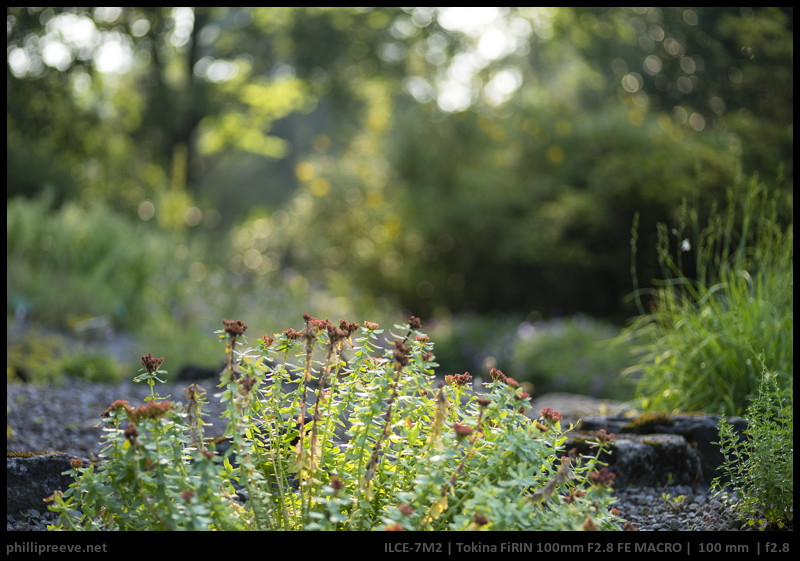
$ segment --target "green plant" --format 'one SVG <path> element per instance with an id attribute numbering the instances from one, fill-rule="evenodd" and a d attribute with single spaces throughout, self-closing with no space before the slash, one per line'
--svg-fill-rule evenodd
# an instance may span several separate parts
<path id="1" fill-rule="evenodd" d="M 632 362 L 630 355 L 630 344 L 619 337 L 619 329 L 604 321 L 582 315 L 546 320 L 518 315 L 500 315 L 493 317 L 466 314 L 437 319 L 430 331 L 437 344 L 437 360 L 446 370 L 488 371 L 492 366 L 514 371 L 514 378 L 522 383 L 529 383 L 538 397 L 549 392 L 567 392 L 624 401 L 632 399 L 634 388 L 629 379 L 619 376 Z"/>
<path id="2" fill-rule="evenodd" d="M 490 381 L 478 392 L 472 391 L 470 374 L 446 375 L 444 382 L 435 382 L 433 345 L 415 318 L 387 333 L 375 323 L 333 323 L 305 315 L 304 328 L 259 338 L 255 347 L 239 351 L 247 326 L 241 321 L 225 321 L 219 337 L 225 341 L 227 362 L 219 385 L 228 423 L 224 438 L 204 439 L 202 415 L 204 392 L 195 385 L 188 387 L 186 406 L 162 399 L 154 390 L 162 360 L 143 356 L 144 373 L 136 379 L 151 385 L 151 396 L 139 408 L 118 400 L 105 412 L 106 444 L 100 461 L 84 467 L 78 459 L 70 473 L 77 479 L 66 491 L 53 494 L 51 509 L 60 514 L 55 529 L 217 529 L 350 530 L 387 529 L 425 530 L 508 529 L 619 529 L 622 522 L 611 509 L 613 477 L 600 459 L 613 435 L 598 431 L 594 453 L 585 456 L 564 452 L 565 435 L 558 412 L 544 408 L 536 421 L 523 414 L 531 400 L 514 379 L 493 368 Z"/>
<path id="3" fill-rule="evenodd" d="M 719 445 L 725 460 L 719 468 L 727 479 L 716 477 L 711 486 L 730 501 L 741 519 L 746 525 L 761 528 L 782 528 L 793 519 L 793 395 L 791 389 L 782 388 L 779 384 L 775 373 L 768 371 L 761 356 L 762 374 L 757 395 L 748 407 L 744 417 L 749 422 L 743 436 L 738 435 L 723 415 L 718 425 L 720 438 Z M 729 486 L 737 497 L 727 493 Z"/>
<path id="4" fill-rule="evenodd" d="M 620 374 L 631 365 L 629 345 L 618 337 L 620 332 L 610 324 L 581 315 L 548 321 L 526 322 L 520 324 L 512 345 L 510 365 L 518 380 L 531 382 L 539 396 L 551 390 L 627 401 L 633 397 L 633 386 L 628 378 L 622 378 Z"/>
<path id="5" fill-rule="evenodd" d="M 722 412 L 741 414 L 758 388 L 760 367 L 752 359 L 763 350 L 768 367 L 786 384 L 793 375 L 793 226 L 780 221 L 779 216 L 792 201 L 770 192 L 754 178 L 747 184 L 729 191 L 725 212 L 712 211 L 707 227 L 700 231 L 697 212 L 684 205 L 680 224 L 669 233 L 665 225 L 659 225 L 659 255 L 663 268 L 664 282 L 654 293 L 651 310 L 638 317 L 626 333 L 636 344 L 637 364 L 629 370 L 639 376 L 637 394 L 645 410 Z M 695 256 L 694 264 L 682 261 L 692 250 Z M 671 236 L 679 248 L 673 256 L 670 251 Z"/>
<path id="6" fill-rule="evenodd" d="M 42 383 L 57 382 L 62 379 L 61 358 L 64 353 L 66 341 L 62 336 L 46 333 L 34 327 L 25 336 L 14 340 L 9 340 L 7 347 L 7 381 L 20 381 Z M 9 324 L 10 339 L 14 329 Z"/>
<path id="7" fill-rule="evenodd" d="M 53 326 L 66 327 L 69 317 L 106 316 L 116 327 L 135 325 L 147 311 L 141 304 L 140 295 L 158 271 L 157 263 L 167 259 L 173 248 L 167 241 L 143 230 L 143 226 L 121 216 L 101 204 L 88 208 L 72 201 L 54 210 L 49 197 L 44 196 L 35 200 L 13 199 L 7 202 L 7 264 L 8 276 L 7 307 L 23 317 Z"/>
<path id="8" fill-rule="evenodd" d="M 85 349 L 61 335 L 44 333 L 38 328 L 34 327 L 21 334 L 15 332 L 7 347 L 7 381 L 21 381 L 40 384 L 58 384 L 63 382 L 65 376 L 97 382 L 117 382 L 121 380 L 124 370 L 110 354 Z"/>
<path id="9" fill-rule="evenodd" d="M 662 501 L 671 509 L 675 512 L 680 512 L 685 502 L 685 496 L 681 494 L 682 495 L 672 496 L 671 494 L 664 492 L 662 495 Z"/>

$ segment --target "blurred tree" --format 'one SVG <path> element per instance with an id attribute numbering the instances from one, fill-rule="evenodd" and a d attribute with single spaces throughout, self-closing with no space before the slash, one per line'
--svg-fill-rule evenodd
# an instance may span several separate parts
<path id="1" fill-rule="evenodd" d="M 48 175 L 65 198 L 80 184 L 85 198 L 112 198 L 134 209 L 145 199 L 172 194 L 163 201 L 181 211 L 192 202 L 181 190 L 203 174 L 222 153 L 245 152 L 269 159 L 283 159 L 292 147 L 272 134 L 277 122 L 295 113 L 313 110 L 322 95 L 335 110 L 349 111 L 362 98 L 361 78 L 377 71 L 375 40 L 391 19 L 391 8 L 378 11 L 336 8 L 26 8 L 8 7 L 7 100 L 9 160 L 9 196 L 38 191 Z M 42 171 L 32 177 L 28 172 L 33 157 Z"/>
<path id="2" fill-rule="evenodd" d="M 347 8 L 343 7 L 191 8 L 11 8 L 7 8 L 7 127 L 9 195 L 34 192 L 50 181 L 66 196 L 108 200 L 168 226 L 193 225 L 217 213 L 225 224 L 244 214 L 251 218 L 234 232 L 234 262 L 247 274 L 268 276 L 288 265 L 324 285 L 397 296 L 418 315 L 441 310 L 527 308 L 612 314 L 629 288 L 629 235 L 634 212 L 640 212 L 643 227 L 668 220 L 685 196 L 711 201 L 732 183 L 739 167 L 792 185 L 792 11 L 773 8 Z M 255 239 L 236 233 L 257 231 Z"/>
<path id="3" fill-rule="evenodd" d="M 637 107 L 668 113 L 678 122 L 697 132 L 709 130 L 734 134 L 740 146 L 746 173 L 757 172 L 771 182 L 777 178 L 779 166 L 783 164 L 785 176 L 792 177 L 793 67 L 793 9 L 773 7 L 755 8 L 678 7 L 602 8 L 579 7 L 560 9 L 554 21 L 556 33 L 564 37 L 590 65 L 606 75 L 606 87 L 598 91 L 600 101 L 616 94 Z"/>
<path id="4" fill-rule="evenodd" d="M 546 313 L 583 311 L 605 316 L 632 313 L 621 304 L 632 288 L 630 230 L 636 212 L 640 218 L 640 277 L 647 284 L 657 273 L 654 224 L 670 223 L 685 198 L 708 210 L 743 173 L 756 173 L 791 184 L 791 105 L 760 109 L 760 96 L 791 96 L 791 23 L 784 12 L 771 10 L 713 12 L 687 10 L 588 8 L 530 12 L 523 9 L 501 12 L 504 28 L 525 29 L 509 47 L 481 48 L 486 31 L 455 30 L 446 13 L 436 13 L 422 25 L 409 25 L 404 36 L 411 46 L 402 59 L 407 73 L 401 92 L 388 94 L 393 111 L 373 127 L 368 119 L 345 153 L 308 162 L 304 191 L 296 198 L 295 227 L 287 230 L 286 252 L 301 269 L 311 270 L 313 263 L 328 263 L 314 275 L 321 282 L 344 286 L 340 271 L 347 271 L 363 288 L 398 295 L 406 306 L 421 314 L 475 309 L 482 311 L 538 309 Z M 740 77 L 732 63 L 740 64 L 741 35 L 766 56 L 771 92 L 760 92 L 759 74 L 752 69 Z M 754 124 L 774 124 L 769 136 L 750 136 Z M 491 87 L 503 75 L 510 84 L 498 91 Z M 752 97 L 741 95 L 743 86 L 754 92 Z M 758 146 L 764 137 L 770 150 Z"/>

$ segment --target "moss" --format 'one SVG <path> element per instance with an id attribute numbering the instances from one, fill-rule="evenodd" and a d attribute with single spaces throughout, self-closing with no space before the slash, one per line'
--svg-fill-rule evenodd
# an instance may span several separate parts
<path id="1" fill-rule="evenodd" d="M 23 452 L 19 451 L 15 452 L 7 452 L 7 458 L 29 458 L 37 456 L 49 455 L 54 454 L 63 454 L 63 452 L 57 451 L 46 450 L 39 452 L 29 452 L 25 451 Z"/>
<path id="2" fill-rule="evenodd" d="M 639 434 L 643 434 L 651 432 L 652 428 L 658 425 L 670 425 L 674 424 L 674 420 L 669 413 L 662 412 L 655 412 L 651 413 L 645 413 L 636 417 L 629 422 L 622 426 L 622 429 Z"/>
<path id="3" fill-rule="evenodd" d="M 7 453 L 7 458 L 27 458 L 32 457 L 35 455 L 33 453 L 29 452 L 11 452 Z"/>
<path id="4" fill-rule="evenodd" d="M 66 341 L 63 337 L 56 335 L 44 334 L 37 329 L 32 329 L 20 340 L 7 345 L 7 381 L 14 381 L 47 383 L 58 382 L 63 379 L 60 362 L 60 358 L 66 347 Z"/>

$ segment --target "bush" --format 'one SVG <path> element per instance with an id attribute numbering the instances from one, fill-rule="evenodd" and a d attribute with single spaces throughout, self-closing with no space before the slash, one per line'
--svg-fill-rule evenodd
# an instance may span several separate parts
<path id="1" fill-rule="evenodd" d="M 631 364 L 629 346 L 619 338 L 619 330 L 607 323 L 579 315 L 561 319 L 521 324 L 514 342 L 510 370 L 515 372 L 518 379 L 531 382 L 537 394 L 556 391 L 620 400 L 633 399 L 633 385 L 621 375 Z"/>
<path id="2" fill-rule="evenodd" d="M 757 395 L 748 407 L 744 417 L 749 423 L 742 439 L 735 433 L 731 425 L 722 417 L 718 426 L 720 438 L 719 444 L 725 459 L 720 469 L 727 478 L 725 483 L 718 476 L 711 486 L 728 499 L 746 526 L 755 526 L 761 529 L 782 528 L 793 519 L 793 395 L 791 390 L 781 388 L 774 373 L 768 372 L 762 361 L 762 375 Z M 729 495 L 726 490 L 730 487 L 734 494 Z"/>
<path id="3" fill-rule="evenodd" d="M 470 375 L 452 375 L 434 388 L 432 344 L 414 317 L 389 333 L 366 321 L 362 327 L 342 320 L 338 326 L 306 315 L 304 328 L 260 338 L 256 347 L 239 352 L 247 325 L 240 321 L 226 321 L 220 336 L 225 342 L 228 365 L 221 377 L 221 396 L 227 407 L 226 451 L 217 450 L 220 440 L 204 439 L 202 415 L 205 392 L 195 384 L 188 388 L 185 407 L 162 399 L 155 391 L 163 359 L 143 356 L 144 372 L 136 379 L 150 384 L 150 398 L 138 408 L 118 400 L 105 412 L 106 445 L 100 463 L 85 466 L 75 459 L 70 473 L 77 479 L 66 491 L 53 494 L 51 510 L 60 513 L 56 529 L 214 529 L 357 530 L 380 529 L 433 530 L 521 530 L 620 529 L 622 522 L 609 507 L 614 500 L 609 485 L 613 479 L 600 459 L 612 436 L 600 431 L 594 441 L 596 453 L 585 456 L 563 453 L 565 438 L 558 413 L 544 408 L 536 421 L 523 414 L 530 398 L 513 379 L 494 369 L 480 394 L 470 390 Z"/>
<path id="4" fill-rule="evenodd" d="M 624 401 L 633 398 L 634 387 L 629 378 L 620 375 L 632 364 L 629 345 L 620 335 L 620 329 L 610 323 L 583 315 L 543 320 L 533 314 L 527 318 L 523 316 L 499 316 L 492 318 L 469 315 L 454 316 L 445 320 L 437 320 L 430 331 L 437 343 L 437 359 L 445 372 L 458 371 L 483 372 L 493 367 L 510 370 L 518 381 L 530 384 L 530 389 L 539 396 L 552 392 L 565 392 Z"/>
<path id="5" fill-rule="evenodd" d="M 162 264 L 168 260 L 170 247 L 143 230 L 144 226 L 134 224 L 103 207 L 85 208 L 75 203 L 67 203 L 59 209 L 52 209 L 48 197 L 42 197 L 34 201 L 18 198 L 7 202 L 7 309 L 22 317 L 55 327 L 69 327 L 70 322 L 89 317 L 105 316 L 116 327 L 135 324 L 143 318 L 140 296 Z"/>
<path id="6" fill-rule="evenodd" d="M 64 375 L 96 382 L 117 382 L 121 380 L 124 370 L 111 355 L 88 348 L 70 341 L 65 337 L 57 334 L 43 333 L 39 328 L 32 328 L 22 333 L 12 333 L 13 327 L 10 327 L 7 349 L 7 381 L 20 381 L 39 384 L 59 384 L 64 382 Z"/>
<path id="7" fill-rule="evenodd" d="M 637 344 L 639 381 L 637 392 L 645 409 L 664 410 L 742 413 L 759 388 L 760 368 L 754 359 L 763 352 L 767 368 L 776 375 L 783 386 L 791 383 L 793 368 L 793 226 L 780 223 L 778 215 L 791 200 L 770 193 L 753 179 L 743 192 L 731 190 L 724 213 L 713 213 L 706 228 L 700 232 L 696 213 L 684 209 L 685 222 L 671 232 L 679 248 L 673 257 L 670 251 L 670 236 L 665 225 L 659 225 L 659 252 L 665 280 L 653 295 L 652 311 L 637 318 L 627 333 Z M 690 250 L 695 252 L 694 279 L 685 273 L 682 258 Z"/>

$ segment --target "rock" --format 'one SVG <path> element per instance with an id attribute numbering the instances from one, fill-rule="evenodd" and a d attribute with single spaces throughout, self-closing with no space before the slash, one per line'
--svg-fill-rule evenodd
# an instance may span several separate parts
<path id="1" fill-rule="evenodd" d="M 603 429 L 610 433 L 615 433 L 618 438 L 636 435 L 656 434 L 673 435 L 683 437 L 688 445 L 694 448 L 700 461 L 701 473 L 700 483 L 708 484 L 715 478 L 724 475 L 716 469 L 723 463 L 723 457 L 716 443 L 719 439 L 718 424 L 721 416 L 714 415 L 680 414 L 672 415 L 642 415 L 638 417 L 630 417 L 621 415 L 601 416 L 590 416 L 582 419 L 580 429 L 584 431 L 595 431 Z M 730 417 L 725 419 L 732 425 L 735 432 L 741 437 L 748 424 L 744 419 L 737 417 Z"/>
<path id="2" fill-rule="evenodd" d="M 529 414 L 534 419 L 539 417 L 541 409 L 546 408 L 554 409 L 563 415 L 565 419 L 564 423 L 575 422 L 582 418 L 589 416 L 622 416 L 626 413 L 633 411 L 633 407 L 628 403 L 573 394 L 556 392 L 534 397 Z"/>
<path id="3" fill-rule="evenodd" d="M 534 398 L 529 416 L 537 418 L 544 407 L 552 408 L 563 415 L 562 427 L 567 428 L 570 423 L 578 425 L 573 433 L 572 445 L 587 437 L 579 435 L 577 431 L 582 431 L 588 435 L 601 429 L 616 434 L 616 452 L 620 457 L 630 455 L 642 457 L 629 460 L 631 467 L 643 468 L 651 463 L 652 458 L 660 457 L 659 451 L 649 448 L 667 443 L 666 450 L 675 455 L 674 461 L 664 457 L 665 463 L 652 466 L 657 471 L 652 478 L 662 477 L 658 484 L 668 481 L 670 474 L 673 479 L 697 478 L 693 483 L 708 485 L 716 477 L 727 479 L 717 468 L 724 462 L 718 445 L 719 433 L 717 428 L 721 415 L 648 413 L 637 415 L 631 404 L 565 393 L 552 393 Z M 727 421 L 741 438 L 747 426 L 746 421 L 739 417 L 726 417 Z M 635 482 L 650 477 L 630 472 L 618 473 L 617 486 L 623 478 Z M 681 475 L 668 469 L 678 467 L 681 462 L 691 471 Z M 683 439 L 671 439 L 667 442 L 661 442 L 666 435 L 677 436 Z M 618 464 L 617 469 L 625 469 L 625 464 Z M 695 464 L 694 456 L 699 460 L 699 469 Z M 683 449 L 692 447 L 693 451 Z"/>
<path id="4" fill-rule="evenodd" d="M 609 454 L 602 454 L 600 461 L 607 463 L 608 470 L 616 474 L 613 487 L 620 488 L 630 485 L 643 486 L 658 486 L 668 483 L 693 485 L 703 480 L 703 472 L 699 456 L 695 448 L 688 443 L 684 437 L 677 435 L 663 434 L 629 435 L 617 435 L 608 447 Z M 564 448 L 568 451 L 574 447 L 580 455 L 593 455 L 597 453 L 590 443 L 594 438 L 594 432 L 574 431 L 568 435 Z"/>
<path id="5" fill-rule="evenodd" d="M 7 454 L 7 513 L 16 513 L 31 509 L 46 510 L 47 504 L 44 499 L 52 495 L 55 490 L 66 490 L 73 481 L 72 477 L 62 474 L 70 469 L 70 461 L 74 456 L 62 453 L 46 453 L 34 455 Z"/>

